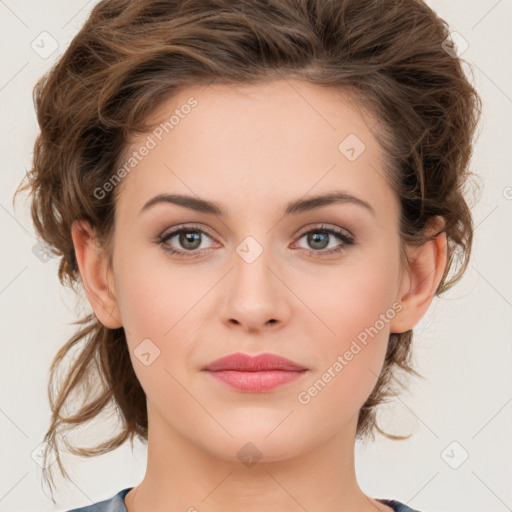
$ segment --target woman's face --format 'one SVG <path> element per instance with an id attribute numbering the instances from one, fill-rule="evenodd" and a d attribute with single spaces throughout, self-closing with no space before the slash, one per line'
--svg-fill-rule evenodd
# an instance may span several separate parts
<path id="1" fill-rule="evenodd" d="M 348 96 L 298 81 L 277 81 L 261 85 L 238 87 L 223 85 L 190 88 L 173 97 L 155 112 L 156 129 L 132 144 L 127 163 L 116 209 L 112 283 L 135 372 L 147 396 L 150 431 L 171 433 L 218 457 L 235 460 L 252 443 L 266 460 L 292 458 L 340 434 L 353 439 L 359 410 L 374 387 L 381 370 L 394 317 L 400 309 L 401 276 L 399 262 L 398 201 L 384 177 L 383 154 L 360 112 Z M 202 369 L 217 358 L 240 352 L 249 355 L 270 353 L 285 357 L 308 369 L 286 384 L 265 391 L 239 390 Z M 163 195 L 190 196 L 190 204 L 215 203 L 222 214 L 163 201 L 145 207 L 153 198 Z M 309 202 L 313 197 L 339 193 L 340 201 Z M 187 231 L 168 236 L 179 228 Z"/>

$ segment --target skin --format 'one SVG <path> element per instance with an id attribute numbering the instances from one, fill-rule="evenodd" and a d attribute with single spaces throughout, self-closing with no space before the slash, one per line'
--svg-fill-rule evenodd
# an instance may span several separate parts
<path id="1" fill-rule="evenodd" d="M 384 178 L 384 155 L 360 110 L 347 95 L 299 81 L 281 80 L 250 86 L 213 85 L 185 89 L 154 111 L 154 121 L 166 119 L 192 95 L 199 103 L 123 180 L 116 208 L 113 268 L 109 267 L 91 227 L 81 220 L 74 223 L 72 233 L 80 273 L 88 298 L 99 320 L 110 329 L 124 326 L 134 369 L 148 398 L 148 463 L 145 479 L 124 498 L 129 512 L 155 511 L 246 512 L 391 511 L 389 507 L 365 495 L 355 478 L 354 449 L 358 412 L 373 389 L 384 360 L 389 334 L 412 329 L 427 311 L 446 266 L 446 238 L 444 233 L 420 247 L 407 247 L 411 266 L 402 270 L 399 257 L 398 198 Z M 265 393 L 242 393 L 220 383 L 201 370 L 205 364 L 235 351 L 254 355 L 271 351 L 309 368 L 299 380 Z M 402 308 L 307 405 L 299 403 L 297 396 L 316 382 L 361 333 L 399 302 Z M 333 204 L 295 215 L 282 216 L 288 201 L 340 189 L 369 203 L 376 215 L 354 203 Z M 218 202 L 227 213 L 221 217 L 162 202 L 140 213 L 144 203 L 160 193 L 182 193 Z M 197 259 L 170 255 L 154 240 L 184 222 L 204 230 L 199 248 L 176 235 L 166 243 L 177 250 L 203 252 Z M 323 246 L 313 244 L 304 234 L 323 225 L 350 232 L 357 242 L 338 254 L 320 255 L 344 243 L 331 234 Z M 365 150 L 351 162 L 337 148 L 349 133 L 365 143 Z M 264 251 L 250 264 L 235 251 L 247 236 L 252 236 Z M 133 352 L 145 338 L 160 350 L 160 355 L 146 367 Z M 236 453 L 250 441 L 262 455 L 252 468 L 242 463 Z M 139 148 L 144 138 L 132 144 L 131 150 Z"/>

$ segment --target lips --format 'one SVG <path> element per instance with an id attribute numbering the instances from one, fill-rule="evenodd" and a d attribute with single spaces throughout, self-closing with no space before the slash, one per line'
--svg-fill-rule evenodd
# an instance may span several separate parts
<path id="1" fill-rule="evenodd" d="M 306 374 L 307 368 L 289 359 L 269 353 L 253 356 L 237 353 L 215 360 L 202 369 L 216 381 L 242 392 L 257 393 L 274 391 L 274 389 L 296 381 Z"/>
<path id="2" fill-rule="evenodd" d="M 235 353 L 216 360 L 206 365 L 203 369 L 211 372 L 224 371 L 230 371 L 253 372 L 278 370 L 289 371 L 300 371 L 307 370 L 307 368 L 289 359 L 279 356 L 275 354 L 267 353 L 256 356 L 251 356 L 241 353 Z"/>

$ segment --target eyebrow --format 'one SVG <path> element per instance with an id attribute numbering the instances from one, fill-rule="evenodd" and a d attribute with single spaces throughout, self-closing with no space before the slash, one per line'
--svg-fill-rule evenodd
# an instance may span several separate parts
<path id="1" fill-rule="evenodd" d="M 287 204 L 284 212 L 285 216 L 297 214 L 315 210 L 333 204 L 354 204 L 363 207 L 373 215 L 376 216 L 375 210 L 368 202 L 349 194 L 344 191 L 334 191 L 329 193 L 292 201 Z M 179 194 L 159 194 L 151 199 L 143 206 L 139 215 L 153 206 L 162 203 L 169 203 L 174 204 L 194 210 L 199 212 L 221 216 L 225 214 L 221 207 L 215 202 L 191 196 Z"/>

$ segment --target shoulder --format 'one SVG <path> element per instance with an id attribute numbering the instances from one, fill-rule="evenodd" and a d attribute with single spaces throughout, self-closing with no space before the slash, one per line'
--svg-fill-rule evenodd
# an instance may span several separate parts
<path id="1" fill-rule="evenodd" d="M 124 496 L 133 488 L 131 487 L 122 490 L 112 497 L 108 499 L 83 507 L 77 508 L 67 511 L 68 512 L 127 512 L 127 510 L 124 501 Z"/>
<path id="2" fill-rule="evenodd" d="M 402 503 L 396 500 L 382 499 L 377 499 L 377 501 L 378 501 L 389 506 L 393 509 L 394 512 L 420 512 L 419 510 L 413 509 Z"/>

